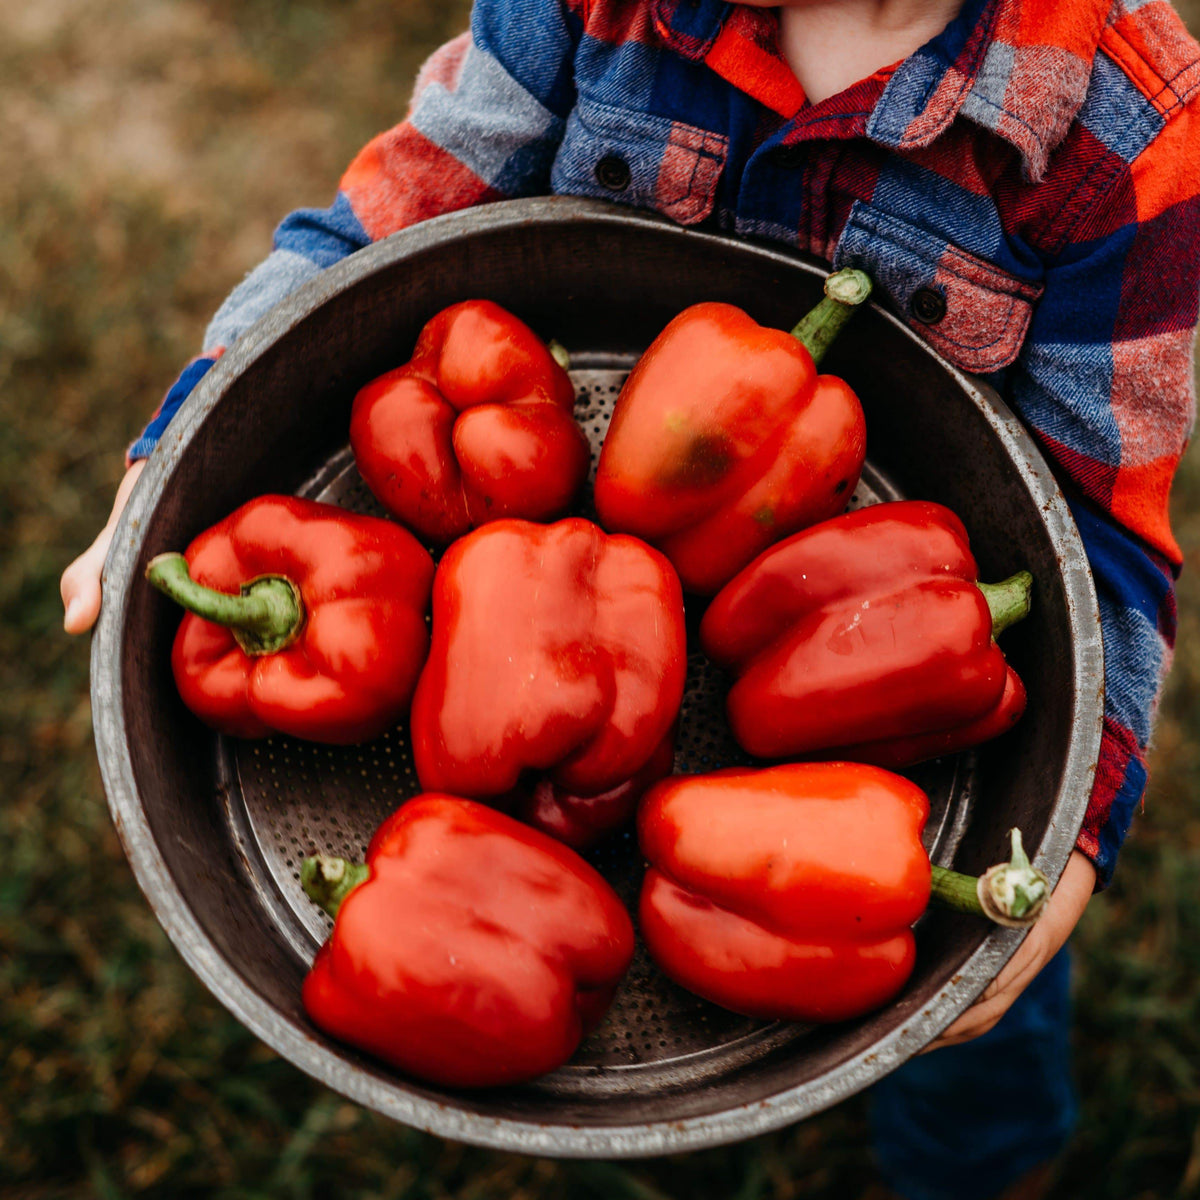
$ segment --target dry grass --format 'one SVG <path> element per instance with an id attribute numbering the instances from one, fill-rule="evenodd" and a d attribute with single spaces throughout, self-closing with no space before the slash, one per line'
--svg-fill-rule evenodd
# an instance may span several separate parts
<path id="1" fill-rule="evenodd" d="M 624 1166 L 558 1163 L 471 1150 L 392 1125 L 319 1088 L 254 1040 L 205 994 L 169 946 L 132 881 L 107 818 L 91 746 L 86 645 L 61 636 L 56 576 L 99 527 L 121 471 L 120 454 L 179 365 L 194 353 L 205 321 L 229 285 L 262 255 L 275 220 L 298 203 L 327 203 L 343 163 L 368 136 L 398 118 L 419 60 L 465 21 L 464 0 L 308 0 L 42 0 L 0 6 L 0 585 L 0 1048 L 0 1198 L 164 1196 L 299 1197 L 317 1195 L 526 1200 L 687 1197 L 751 1200 L 861 1196 L 872 1180 L 861 1154 L 863 1111 L 858 1100 L 790 1130 L 730 1149 Z M 1092 905 L 1080 931 L 1079 1062 L 1085 1105 L 1082 1133 L 1061 1170 L 1056 1195 L 1107 1200 L 1200 1196 L 1200 730 L 1200 465 L 1192 455 L 1176 489 L 1177 523 L 1191 562 L 1181 590 L 1180 652 L 1158 737 L 1154 781 L 1112 892 Z"/>

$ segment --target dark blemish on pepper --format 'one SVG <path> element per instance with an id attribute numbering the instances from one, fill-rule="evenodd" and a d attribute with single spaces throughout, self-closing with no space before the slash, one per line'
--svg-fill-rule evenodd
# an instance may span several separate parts
<path id="1" fill-rule="evenodd" d="M 725 476 L 737 460 L 735 454 L 727 438 L 720 434 L 706 432 L 692 436 L 674 462 L 666 466 L 662 474 L 662 481 L 668 485 L 701 487 L 715 484 Z"/>

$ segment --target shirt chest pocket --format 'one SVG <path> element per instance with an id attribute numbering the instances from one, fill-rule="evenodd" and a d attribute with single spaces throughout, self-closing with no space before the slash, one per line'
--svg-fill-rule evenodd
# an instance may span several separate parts
<path id="1" fill-rule="evenodd" d="M 555 193 L 607 199 L 655 210 L 686 226 L 705 220 L 713 210 L 719 178 L 725 164 L 728 139 L 692 125 L 580 98 L 568 119 L 565 134 L 552 169 L 551 186 Z"/>
<path id="2" fill-rule="evenodd" d="M 860 201 L 854 205 L 835 252 L 835 267 L 857 267 L 870 274 L 882 296 L 905 321 L 949 361 L 965 370 L 981 374 L 992 373 L 1014 362 L 1024 341 L 1035 305 L 1043 290 L 1042 284 L 1024 281 L 926 231 Z"/>

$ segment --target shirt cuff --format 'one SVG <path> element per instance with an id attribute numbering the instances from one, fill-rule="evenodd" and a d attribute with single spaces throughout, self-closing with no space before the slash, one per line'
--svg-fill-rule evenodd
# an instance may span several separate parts
<path id="1" fill-rule="evenodd" d="M 161 404 L 140 436 L 128 449 L 126 455 L 126 467 L 134 462 L 149 457 L 175 414 L 200 381 L 221 355 L 224 348 L 220 347 L 210 354 L 196 359 L 189 363 L 166 394 Z"/>
<path id="2" fill-rule="evenodd" d="M 1141 804 L 1147 781 L 1145 756 L 1132 733 L 1111 719 L 1105 718 L 1093 791 L 1076 844 L 1077 848 L 1091 861 L 1097 872 L 1097 890 L 1104 890 L 1111 883 L 1119 851 L 1127 833 L 1135 810 Z"/>

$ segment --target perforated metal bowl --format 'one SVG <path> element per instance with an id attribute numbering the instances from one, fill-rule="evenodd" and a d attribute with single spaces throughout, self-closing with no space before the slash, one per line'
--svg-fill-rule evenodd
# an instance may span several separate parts
<path id="1" fill-rule="evenodd" d="M 1013 952 L 1021 935 L 988 929 L 971 918 L 931 914 L 918 924 L 918 967 L 900 999 L 864 1020 L 821 1028 L 752 1021 L 710 1006 L 666 981 L 640 952 L 605 1022 L 562 1069 L 525 1086 L 464 1094 L 421 1084 L 326 1038 L 309 1023 L 300 1005 L 300 981 L 329 924 L 298 888 L 298 864 L 314 849 L 357 857 L 380 820 L 418 790 L 404 727 L 359 748 L 327 748 L 283 738 L 243 743 L 215 736 L 182 708 L 171 677 L 168 652 L 179 612 L 141 580 L 150 557 L 180 547 L 248 498 L 266 491 L 299 492 L 363 511 L 377 511 L 346 450 L 349 404 L 364 382 L 407 359 L 421 325 L 442 306 L 474 296 L 495 300 L 571 350 L 579 418 L 597 450 L 621 382 L 639 353 L 675 313 L 698 300 L 728 300 L 765 323 L 787 328 L 819 298 L 823 270 L 782 251 L 681 229 L 651 216 L 576 200 L 546 199 L 492 205 L 428 222 L 367 249 L 322 275 L 259 323 L 214 367 L 170 429 L 134 493 L 113 543 L 91 664 L 96 741 L 113 819 L 139 883 L 174 944 L 207 986 L 250 1029 L 296 1065 L 352 1099 L 414 1126 L 468 1142 L 536 1154 L 611 1158 L 671 1152 L 737 1140 L 795 1121 L 863 1088 L 923 1047 L 973 1000 Z M 905 496 L 943 501 L 964 517 L 984 577 L 996 579 L 1028 566 L 1037 580 L 1034 615 L 1005 635 L 1005 649 L 1030 691 L 1028 713 L 1015 732 L 973 754 L 929 764 L 912 772 L 932 797 L 927 845 L 936 861 L 976 873 L 1004 855 L 1007 829 L 1019 824 L 1039 866 L 1056 880 L 1069 854 L 1089 795 L 1100 732 L 1103 666 L 1095 598 L 1078 535 L 1052 477 L 1024 430 L 993 393 L 949 367 L 895 319 L 874 306 L 853 321 L 824 365 L 853 384 L 868 414 L 868 466 L 854 503 Z M 731 741 L 723 717 L 724 678 L 693 650 L 675 770 L 692 773 L 748 761 Z M 593 859 L 632 908 L 643 867 L 631 834 L 598 849 Z"/>

